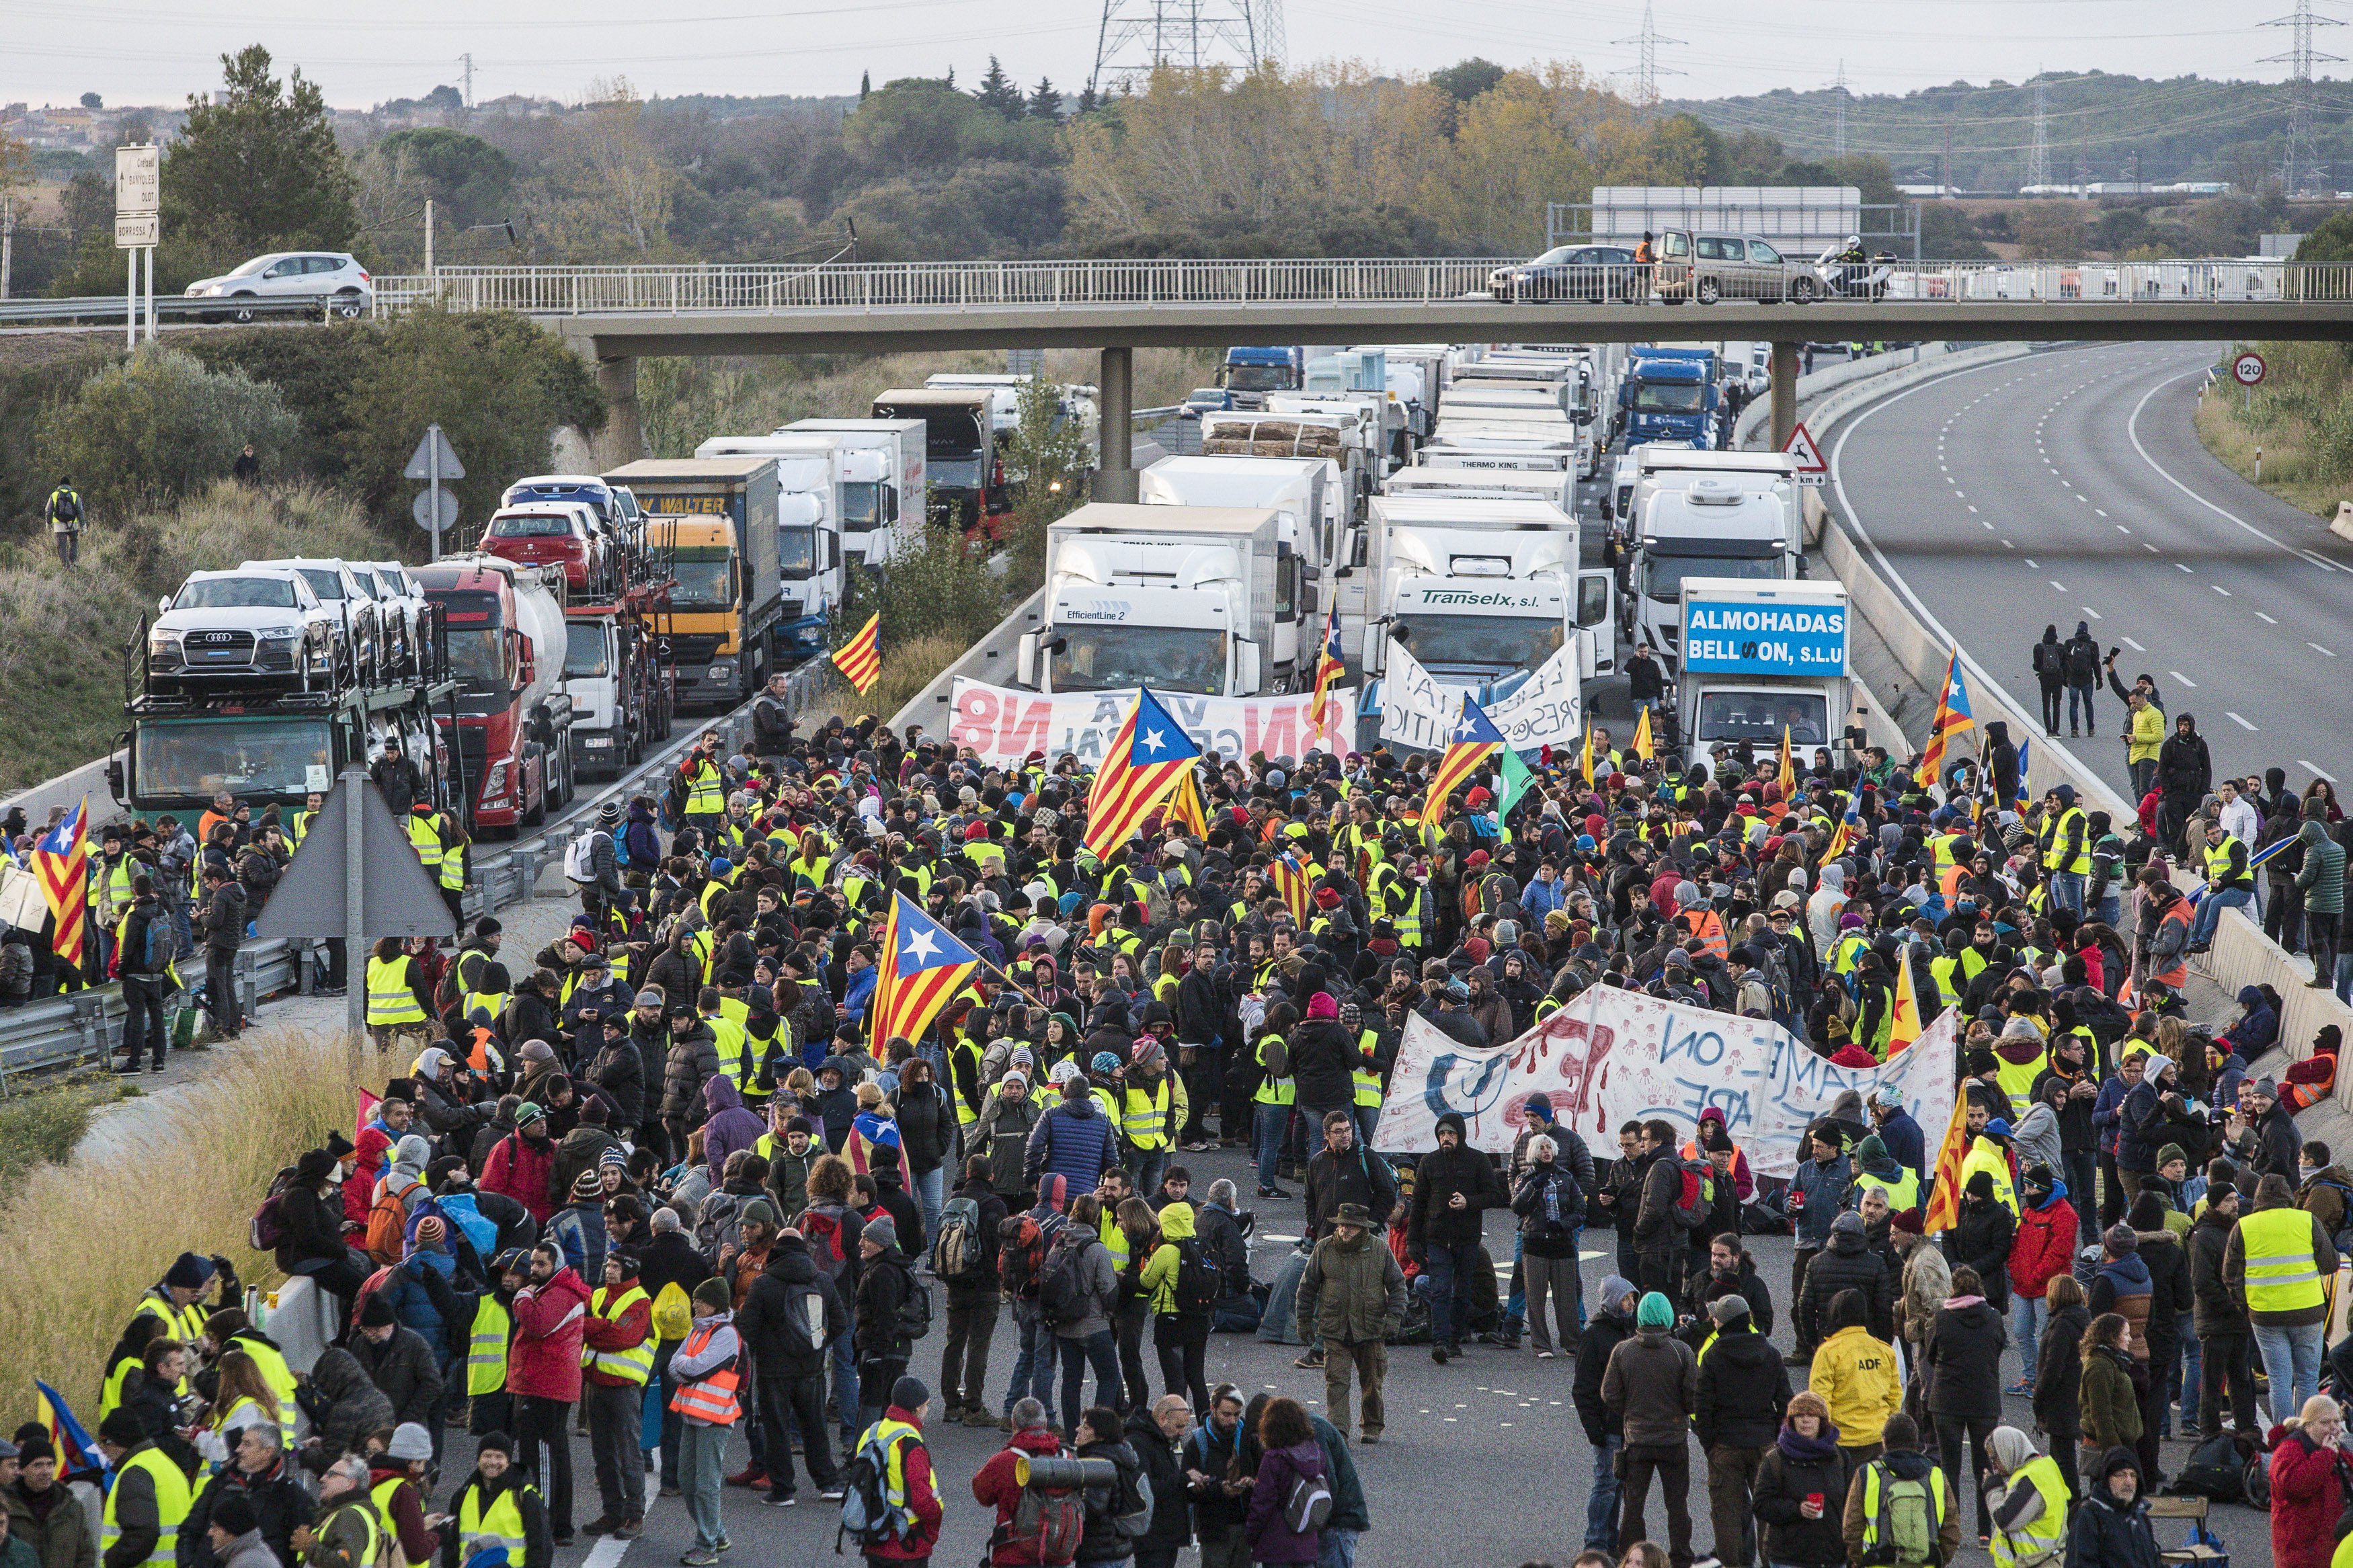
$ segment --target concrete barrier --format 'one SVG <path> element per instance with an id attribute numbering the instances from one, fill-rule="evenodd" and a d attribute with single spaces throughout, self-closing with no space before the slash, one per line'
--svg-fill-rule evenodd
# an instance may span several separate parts
<path id="1" fill-rule="evenodd" d="M 1952 352 L 1949 343 L 1929 342 L 1886 353 L 1849 359 L 1797 379 L 1794 389 L 1801 409 L 1809 400 L 1817 399 L 1847 384 L 1890 374 L 1925 362 L 1937 362 Z M 1760 449 L 1769 438 L 1770 396 L 1760 396 L 1744 408 L 1735 424 L 1732 446 L 1736 449 Z"/>
<path id="2" fill-rule="evenodd" d="M 112 797 L 106 772 L 111 754 L 0 800 L 0 816 L 12 807 L 22 808 L 31 829 L 37 833 L 46 826 L 52 807 L 71 808 L 86 796 L 90 800 L 90 826 L 95 829 L 128 816 Z"/>
<path id="3" fill-rule="evenodd" d="M 1030 595 L 989 633 L 950 665 L 891 718 L 891 726 L 902 731 L 907 724 L 920 724 L 928 735 L 944 736 L 954 680 L 963 677 L 1003 686 L 1014 685 L 1018 638 L 1036 626 L 1042 613 L 1043 589 Z"/>

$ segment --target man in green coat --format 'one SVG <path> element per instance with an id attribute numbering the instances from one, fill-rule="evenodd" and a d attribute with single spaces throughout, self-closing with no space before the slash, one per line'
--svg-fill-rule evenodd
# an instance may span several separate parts
<path id="1" fill-rule="evenodd" d="M 2327 830 L 2325 800 L 2316 796 L 2306 801 L 2297 839 L 2302 847 L 2302 864 L 2295 876 L 2295 886 L 2304 892 L 2304 922 L 2306 947 L 2315 964 L 2314 977 L 2306 984 L 2310 988 L 2327 988 L 2333 982 L 2337 955 L 2342 946 L 2346 851 Z"/>
<path id="2" fill-rule="evenodd" d="M 1362 1390 L 1362 1442 L 1377 1443 L 1385 1425 L 1382 1389 L 1386 1373 L 1386 1341 L 1401 1325 L 1407 1303 L 1405 1278 L 1392 1251 L 1371 1239 L 1372 1216 L 1362 1205 L 1342 1204 L 1335 1215 L 1334 1232 L 1317 1244 L 1299 1283 L 1295 1311 L 1299 1323 L 1311 1324 L 1324 1351 L 1327 1413 L 1334 1425 L 1345 1432 L 1347 1427 L 1352 1365 Z"/>

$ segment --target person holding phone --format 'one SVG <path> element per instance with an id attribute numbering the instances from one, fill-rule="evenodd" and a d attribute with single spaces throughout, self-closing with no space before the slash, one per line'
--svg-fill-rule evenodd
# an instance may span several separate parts
<path id="1" fill-rule="evenodd" d="M 1769 1568 L 1841 1568 L 1847 1560 L 1842 1531 L 1843 1507 L 1852 1474 L 1838 1428 L 1830 1422 L 1827 1401 L 1809 1389 L 1793 1394 L 1776 1438 L 1759 1466 L 1751 1506 L 1763 1527 L 1762 1552 Z M 1730 1568 L 1744 1561 L 1739 1542 L 1717 1542 L 1716 1555 Z"/>

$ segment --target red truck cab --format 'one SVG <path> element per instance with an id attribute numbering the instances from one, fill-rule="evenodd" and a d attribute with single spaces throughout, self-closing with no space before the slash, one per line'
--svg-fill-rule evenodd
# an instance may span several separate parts
<path id="1" fill-rule="evenodd" d="M 558 578 L 553 570 L 522 567 L 501 558 L 478 555 L 454 558 L 412 570 L 427 600 L 439 607 L 446 626 L 448 675 L 456 681 L 456 750 L 473 832 L 507 832 L 535 825 L 573 795 L 572 704 L 563 684 L 565 627 Z M 438 719 L 445 731 L 453 721 L 443 712 Z"/>

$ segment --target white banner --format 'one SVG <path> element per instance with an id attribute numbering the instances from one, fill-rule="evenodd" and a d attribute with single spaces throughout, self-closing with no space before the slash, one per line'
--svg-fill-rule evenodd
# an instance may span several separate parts
<path id="1" fill-rule="evenodd" d="M 1457 1044 L 1419 1016 L 1409 1018 L 1374 1143 L 1384 1152 L 1421 1152 L 1434 1148 L 1436 1119 L 1450 1110 L 1463 1115 L 1472 1148 L 1507 1154 L 1524 1124 L 1525 1103 L 1535 1092 L 1547 1095 L 1561 1123 L 1577 1131 L 1599 1155 L 1615 1158 L 1617 1128 L 1628 1120 L 1664 1119 L 1684 1138 L 1695 1134 L 1700 1112 L 1716 1106 L 1757 1174 L 1792 1177 L 1800 1137 L 1849 1089 L 1866 1100 L 1882 1084 L 1894 1085 L 1935 1148 L 1953 1113 L 1957 1009 L 1947 1009 L 1890 1066 L 1865 1070 L 1839 1068 L 1769 1021 L 1725 1015 L 1613 987 L 1597 985 L 1505 1047 L 1473 1049 Z"/>
<path id="2" fill-rule="evenodd" d="M 1515 750 L 1532 754 L 1545 746 L 1572 748 L 1581 741 L 1581 687 L 1574 642 L 1557 651 L 1510 696 L 1484 709 Z M 1461 713 L 1462 697 L 1476 688 L 1440 679 L 1414 658 L 1404 644 L 1392 642 L 1383 679 L 1381 739 L 1389 744 L 1441 752 Z"/>
<path id="3" fill-rule="evenodd" d="M 1050 764 L 1067 751 L 1090 768 L 1099 763 L 1136 698 L 1134 689 L 1047 695 L 958 678 L 954 684 L 948 741 L 959 748 L 967 746 L 990 765 L 1018 766 L 1031 752 L 1043 752 Z M 1180 725 L 1196 746 L 1232 760 L 1262 751 L 1268 757 L 1300 756 L 1311 747 L 1343 755 L 1353 749 L 1356 691 L 1338 686 L 1328 693 L 1324 725 L 1312 733 L 1308 720 L 1313 692 L 1256 699 L 1229 699 L 1155 690 L 1155 698 Z"/>

